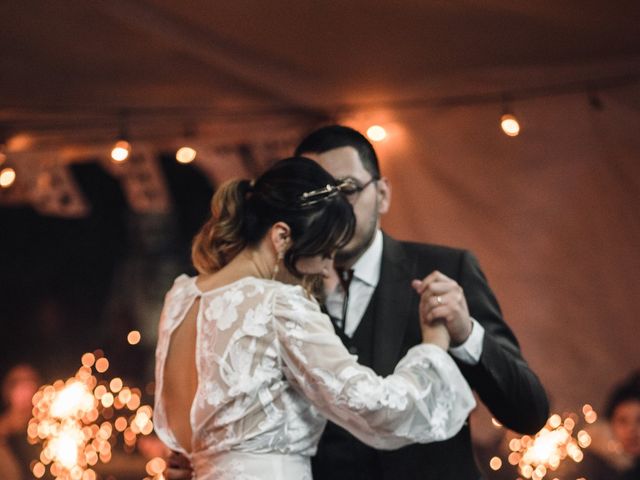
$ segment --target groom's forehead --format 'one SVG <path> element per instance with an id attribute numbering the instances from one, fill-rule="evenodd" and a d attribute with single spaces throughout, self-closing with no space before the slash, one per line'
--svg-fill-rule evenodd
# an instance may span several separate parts
<path id="1" fill-rule="evenodd" d="M 316 161 L 332 175 L 337 179 L 342 179 L 348 177 L 359 178 L 363 175 L 367 175 L 356 148 L 348 146 L 336 148 L 322 153 L 306 153 L 303 155 Z"/>

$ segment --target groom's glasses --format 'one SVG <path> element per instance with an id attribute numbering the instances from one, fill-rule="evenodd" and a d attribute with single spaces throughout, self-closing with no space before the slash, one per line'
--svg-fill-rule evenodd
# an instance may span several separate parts
<path id="1" fill-rule="evenodd" d="M 380 179 L 377 177 L 373 177 L 368 181 L 363 184 L 354 179 L 349 177 L 341 181 L 338 187 L 343 194 L 348 197 L 351 203 L 355 203 L 360 193 L 371 184 L 375 182 Z"/>
<path id="2" fill-rule="evenodd" d="M 347 178 L 342 180 L 336 185 L 329 184 L 322 188 L 303 193 L 300 197 L 300 206 L 308 206 L 312 205 L 341 193 L 345 195 L 349 199 L 351 203 L 355 203 L 357 197 L 366 187 L 379 179 L 378 177 L 372 177 L 370 180 L 363 184 L 352 178 Z"/>

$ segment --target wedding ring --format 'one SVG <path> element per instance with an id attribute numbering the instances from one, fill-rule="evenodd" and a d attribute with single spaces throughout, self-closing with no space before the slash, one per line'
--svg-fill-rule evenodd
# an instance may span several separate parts
<path id="1" fill-rule="evenodd" d="M 441 296 L 437 296 L 436 299 L 436 301 L 438 305 L 442 305 L 443 301 L 442 302 L 442 298 Z"/>

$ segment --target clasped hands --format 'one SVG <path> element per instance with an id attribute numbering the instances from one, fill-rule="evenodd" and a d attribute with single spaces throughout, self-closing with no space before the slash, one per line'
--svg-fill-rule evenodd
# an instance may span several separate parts
<path id="1" fill-rule="evenodd" d="M 434 343 L 446 350 L 451 346 L 456 346 L 465 342 L 471 333 L 473 325 L 469 312 L 463 290 L 457 282 L 436 270 L 421 280 L 412 280 L 412 286 L 420 296 L 419 314 L 424 342 Z"/>

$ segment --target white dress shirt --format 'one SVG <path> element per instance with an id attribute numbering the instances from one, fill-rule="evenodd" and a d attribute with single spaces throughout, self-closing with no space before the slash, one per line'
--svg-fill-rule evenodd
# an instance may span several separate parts
<path id="1" fill-rule="evenodd" d="M 351 338 L 357 328 L 379 282 L 383 247 L 383 238 L 381 230 L 377 230 L 373 242 L 353 266 L 353 278 L 349 286 L 349 295 L 344 333 Z M 449 349 L 450 354 L 467 364 L 477 364 L 482 353 L 482 347 L 484 335 L 484 328 L 476 320 L 472 318 L 473 325 L 471 333 L 465 342 Z M 328 313 L 333 317 L 341 320 L 344 298 L 344 291 L 339 281 L 334 290 L 329 293 L 325 303 Z M 413 288 L 408 283 L 407 288 Z"/>

